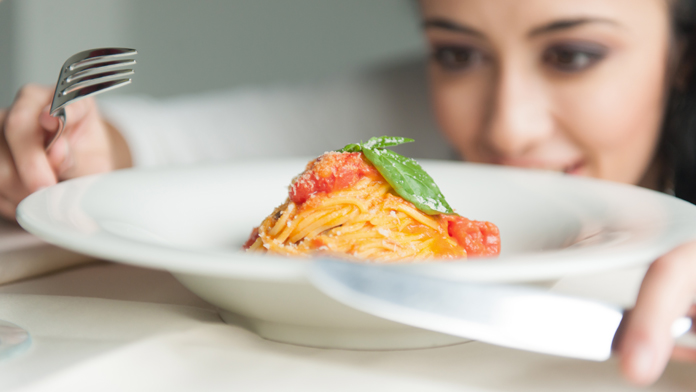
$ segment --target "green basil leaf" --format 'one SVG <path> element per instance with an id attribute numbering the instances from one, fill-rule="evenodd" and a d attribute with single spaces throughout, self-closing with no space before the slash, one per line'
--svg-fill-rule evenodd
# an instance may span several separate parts
<path id="1" fill-rule="evenodd" d="M 390 150 L 369 148 L 366 143 L 362 145 L 362 151 L 366 157 L 400 196 L 414 204 L 420 210 L 428 215 L 447 214 L 453 214 L 454 212 L 445 199 L 435 182 L 422 168 L 416 161 L 398 154 Z"/>
<path id="2" fill-rule="evenodd" d="M 348 144 L 343 148 L 337 151 L 340 152 L 361 152 L 362 150 L 362 146 L 359 144 Z"/>
<path id="3" fill-rule="evenodd" d="M 370 148 L 375 149 L 380 149 L 392 146 L 396 146 L 402 144 L 414 142 L 414 139 L 400 137 L 384 136 L 379 137 L 373 137 L 365 143 L 361 143 L 362 147 Z"/>

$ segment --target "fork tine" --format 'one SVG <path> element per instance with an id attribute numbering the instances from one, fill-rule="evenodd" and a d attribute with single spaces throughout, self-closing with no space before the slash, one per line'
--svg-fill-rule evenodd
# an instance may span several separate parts
<path id="1" fill-rule="evenodd" d="M 58 103 L 55 107 L 51 107 L 51 116 L 60 109 L 67 105 L 95 94 L 115 89 L 131 83 L 132 79 L 125 79 L 113 80 L 91 85 L 68 92 L 68 93 L 61 96 Z"/>
<path id="2" fill-rule="evenodd" d="M 66 72 L 62 75 L 65 78 L 60 82 L 61 84 L 70 83 L 81 78 L 85 76 L 91 75 L 108 70 L 123 67 L 135 65 L 136 61 L 132 59 L 124 60 L 109 61 L 97 64 L 91 67 L 84 69 L 78 71 Z"/>
<path id="3" fill-rule="evenodd" d="M 63 68 L 70 71 L 76 70 L 82 68 L 104 61 L 124 57 L 132 56 L 137 54 L 137 50 L 126 48 L 107 48 L 105 49 L 94 49 L 81 52 L 70 57 L 64 64 Z"/>
<path id="4" fill-rule="evenodd" d="M 50 109 L 51 115 L 58 113 L 61 108 L 74 101 L 93 95 L 129 84 L 131 79 L 122 77 L 134 74 L 133 69 L 117 70 L 122 67 L 135 64 L 135 59 L 120 59 L 124 57 L 128 57 L 137 54 L 136 49 L 124 48 L 101 48 L 82 51 L 72 56 L 65 61 L 60 73 Z M 122 78 L 117 80 L 114 78 Z"/>
<path id="5" fill-rule="evenodd" d="M 134 74 L 134 71 L 131 69 L 127 69 L 123 70 L 118 70 L 110 71 L 89 75 L 85 75 L 72 83 L 68 83 L 65 87 L 61 92 L 61 95 L 65 95 L 71 92 L 81 88 L 87 87 L 91 85 L 97 84 L 104 81 L 112 79 L 121 78 Z"/>

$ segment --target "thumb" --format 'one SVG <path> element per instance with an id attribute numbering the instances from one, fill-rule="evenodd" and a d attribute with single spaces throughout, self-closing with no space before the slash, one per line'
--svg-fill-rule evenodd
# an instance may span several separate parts
<path id="1" fill-rule="evenodd" d="M 69 105 L 65 107 L 66 115 L 66 122 L 65 126 L 67 131 L 70 132 L 80 124 L 96 106 L 94 99 L 91 97 L 87 97 L 73 102 Z"/>
<path id="2" fill-rule="evenodd" d="M 59 122 L 58 118 L 50 115 L 50 105 L 47 105 L 41 112 L 39 116 L 39 125 L 45 130 L 49 132 L 56 132 L 59 126 Z"/>
<path id="3" fill-rule="evenodd" d="M 642 283 L 635 307 L 630 313 L 624 335 L 620 343 L 620 363 L 624 375 L 635 384 L 646 385 L 653 383 L 661 374 L 671 354 L 674 344 L 671 334 L 672 323 L 678 318 L 686 314 L 692 303 L 696 284 L 696 241 L 678 247 L 660 258 L 651 265 Z"/>
<path id="4" fill-rule="evenodd" d="M 72 103 L 64 108 L 66 116 L 65 132 L 68 132 L 83 120 L 94 106 L 94 102 L 92 98 L 86 98 Z M 40 126 L 48 132 L 57 132 L 59 125 L 59 119 L 50 115 L 50 105 L 47 105 L 40 114 L 39 119 Z"/>
<path id="5" fill-rule="evenodd" d="M 61 135 L 53 135 L 59 130 L 60 124 L 59 118 L 51 116 L 50 111 L 50 105 L 47 105 L 42 111 L 39 116 L 39 126 L 50 134 L 45 136 L 45 146 L 52 142 L 51 148 L 46 151 L 47 159 L 54 173 L 60 173 L 65 167 L 68 160 L 68 143 L 64 137 L 60 137 L 55 140 L 51 139 Z"/>
<path id="6" fill-rule="evenodd" d="M 71 169 L 74 163 L 74 160 L 70 152 L 70 147 L 67 138 L 62 137 L 54 141 L 52 147 L 47 152 L 47 158 L 52 168 L 59 178 L 61 178 L 61 174 Z"/>
<path id="7" fill-rule="evenodd" d="M 94 106 L 93 98 L 87 98 L 72 103 L 64 108 L 65 112 L 65 121 L 63 133 L 58 139 L 54 141 L 52 146 L 47 152 L 48 161 L 56 174 L 60 175 L 69 171 L 74 164 L 74 160 L 70 152 L 70 135 L 75 133 Z M 42 128 L 49 132 L 57 132 L 60 125 L 60 120 L 56 117 L 51 116 L 49 112 L 50 107 L 46 107 L 39 117 L 39 121 Z"/>

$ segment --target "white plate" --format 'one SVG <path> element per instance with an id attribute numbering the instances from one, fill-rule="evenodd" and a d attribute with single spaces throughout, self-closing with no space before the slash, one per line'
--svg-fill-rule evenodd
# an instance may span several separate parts
<path id="1" fill-rule="evenodd" d="M 285 160 L 147 170 L 128 170 L 67 181 L 28 196 L 17 209 L 18 220 L 24 228 L 51 243 L 97 257 L 141 266 L 168 270 L 194 292 L 219 307 L 225 320 L 241 323 L 265 337 L 276 340 L 325 347 L 367 348 L 403 348 L 441 345 L 455 342 L 455 338 L 402 326 L 369 316 L 334 302 L 313 288 L 304 276 L 309 260 L 246 254 L 240 248 L 250 233 L 287 195 L 287 187 L 292 177 L 302 171 L 308 159 Z M 544 282 L 575 274 L 588 274 L 647 263 L 679 244 L 696 237 L 696 207 L 676 198 L 636 187 L 552 173 L 451 162 L 423 161 L 422 165 L 434 178 L 451 204 L 462 216 L 496 223 L 501 230 L 502 252 L 498 259 L 401 265 L 394 268 L 413 268 L 425 273 L 455 279 L 504 282 Z"/>

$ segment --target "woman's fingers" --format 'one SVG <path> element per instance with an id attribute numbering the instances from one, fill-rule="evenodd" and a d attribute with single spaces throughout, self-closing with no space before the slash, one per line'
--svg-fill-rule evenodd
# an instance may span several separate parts
<path id="1" fill-rule="evenodd" d="M 123 150 L 129 158 L 127 145 L 114 135 L 120 136 L 117 131 L 111 129 L 101 117 L 95 102 L 91 97 L 72 103 L 65 108 L 67 118 L 62 136 L 56 140 L 50 150 L 45 150 L 46 136 L 59 129 L 60 123 L 58 119 L 50 116 L 48 106 L 53 95 L 53 89 L 35 85 L 28 85 L 21 89 L 10 110 L 0 111 L 0 127 L 2 134 L 0 141 L 0 215 L 11 218 L 14 216 L 14 208 L 27 195 L 39 189 L 73 177 L 112 170 L 122 163 L 114 158 L 125 154 L 116 154 Z"/>
<path id="2" fill-rule="evenodd" d="M 696 362 L 696 348 L 690 347 L 684 347 L 676 346 L 672 353 L 672 359 L 678 361 Z M 687 316 L 691 318 L 693 322 L 691 332 L 692 334 L 696 334 L 696 304 L 691 306 L 691 308 L 687 314 Z"/>
<path id="3" fill-rule="evenodd" d="M 677 361 L 688 362 L 696 362 L 696 350 L 692 348 L 682 347 L 676 346 L 672 354 L 672 359 Z"/>
<path id="4" fill-rule="evenodd" d="M 18 203 L 29 193 L 19 180 L 13 160 L 6 143 L 4 137 L 0 137 L 0 216 L 8 219 L 13 220 L 15 216 L 15 210 Z M 4 123 L 7 112 L 6 110 L 0 110 L 0 126 Z"/>
<path id="5" fill-rule="evenodd" d="M 21 182 L 18 176 L 14 163 L 7 147 L 7 146 L 3 139 L 0 143 L 0 196 L 16 206 L 20 201 L 30 193 L 27 189 Z"/>
<path id="6" fill-rule="evenodd" d="M 13 203 L 0 196 L 0 216 L 1 216 L 9 220 L 15 220 L 16 216 L 15 214 L 16 210 L 16 204 Z"/>
<path id="7" fill-rule="evenodd" d="M 640 385 L 650 385 L 659 378 L 673 350 L 674 344 L 671 334 L 671 326 L 676 319 L 685 315 L 692 305 L 696 291 L 696 242 L 691 242 L 675 249 L 653 263 L 644 278 L 635 307 L 630 313 L 620 347 L 621 365 L 622 371 L 629 380 Z"/>
<path id="8" fill-rule="evenodd" d="M 22 183 L 31 192 L 56 183 L 57 178 L 44 149 L 45 131 L 39 123 L 39 116 L 51 98 L 51 89 L 45 87 L 29 85 L 21 89 L 16 99 L 6 117 L 4 124 L 4 136 L 12 156 L 17 172 Z"/>

